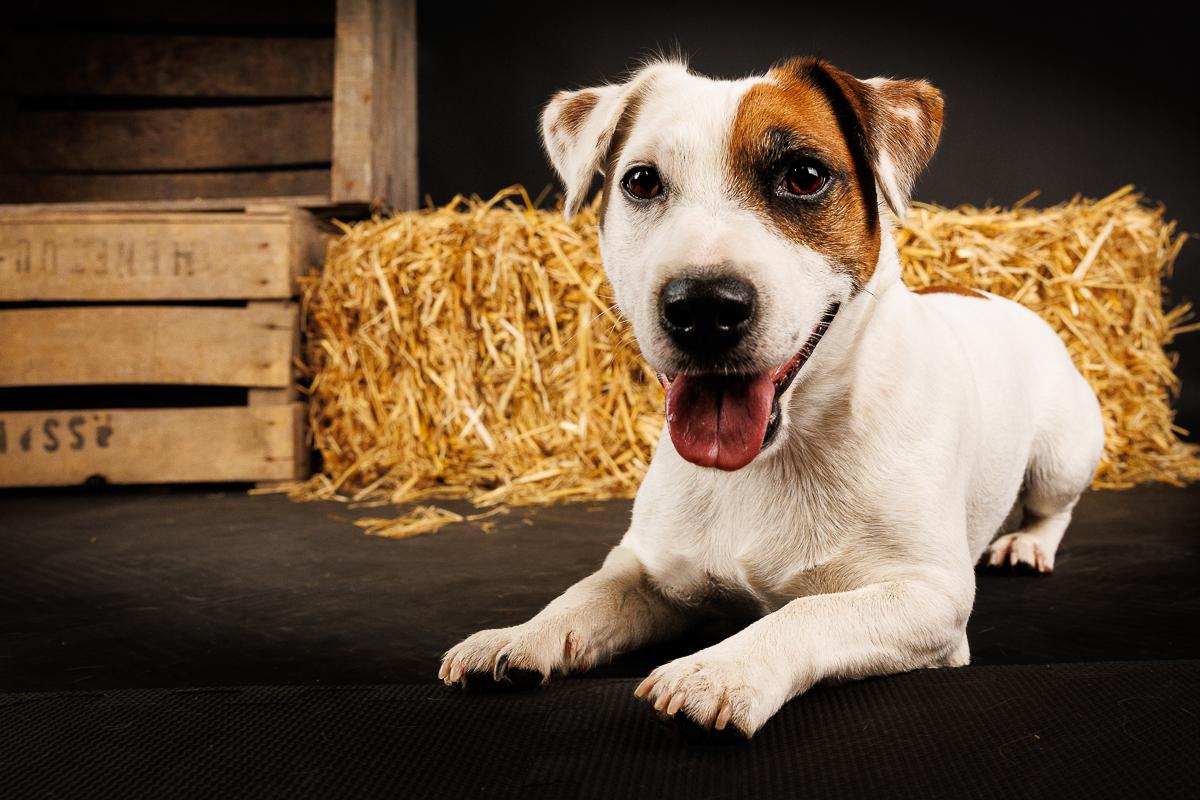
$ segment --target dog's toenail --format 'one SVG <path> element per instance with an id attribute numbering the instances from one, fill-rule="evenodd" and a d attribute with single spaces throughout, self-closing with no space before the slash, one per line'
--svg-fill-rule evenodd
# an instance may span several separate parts
<path id="1" fill-rule="evenodd" d="M 721 707 L 716 719 L 714 728 L 719 731 L 724 730 L 731 716 L 731 707 L 727 704 L 723 704 Z"/>
<path id="2" fill-rule="evenodd" d="M 496 681 L 506 680 L 509 663 L 509 658 L 507 653 L 499 655 L 493 671 L 493 676 Z"/>

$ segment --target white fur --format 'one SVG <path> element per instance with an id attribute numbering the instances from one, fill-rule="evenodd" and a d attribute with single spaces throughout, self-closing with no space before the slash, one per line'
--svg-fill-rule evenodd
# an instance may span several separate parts
<path id="1" fill-rule="evenodd" d="M 723 153 L 737 101 L 750 83 L 708 81 L 674 67 L 660 69 L 622 157 L 620 170 L 644 160 L 657 165 L 670 193 L 660 212 L 634 211 L 614 192 L 602 240 L 603 258 L 619 302 L 652 366 L 671 374 L 675 357 L 653 310 L 658 287 L 681 269 L 711 263 L 753 282 L 766 306 L 755 352 L 758 369 L 774 368 L 799 348 L 831 298 L 843 302 L 840 313 L 784 398 L 785 422 L 775 443 L 740 471 L 699 468 L 678 456 L 666 431 L 636 498 L 630 529 L 602 567 L 522 626 L 473 635 L 447 653 L 439 675 L 450 684 L 495 669 L 498 659 L 548 675 L 582 669 L 622 651 L 680 632 L 689 616 L 739 609 L 758 620 L 724 642 L 656 669 L 637 691 L 664 714 L 683 713 L 700 725 L 754 734 L 783 703 L 819 682 L 968 663 L 965 627 L 974 600 L 974 565 L 990 549 L 992 563 L 1021 561 L 1048 572 L 1077 498 L 1091 481 L 1104 438 L 1098 403 L 1055 334 L 1034 313 L 1002 298 L 912 294 L 902 283 L 895 245 L 885 229 L 875 275 L 855 294 L 848 279 L 814 252 L 792 243 L 728 195 Z M 592 157 L 575 153 L 558 157 L 567 167 Z M 1023 513 L 1025 528 L 1010 533 Z"/>

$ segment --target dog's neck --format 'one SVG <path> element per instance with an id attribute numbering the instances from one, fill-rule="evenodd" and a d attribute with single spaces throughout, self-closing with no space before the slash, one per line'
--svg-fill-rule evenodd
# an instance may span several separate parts
<path id="1" fill-rule="evenodd" d="M 851 371 L 838 367 L 849 367 L 855 359 L 865 333 L 881 308 L 894 291 L 904 292 L 898 252 L 891 227 L 885 224 L 880 237 L 880 249 L 875 269 L 866 284 L 856 289 L 842 305 L 835 321 L 816 352 L 820 357 L 814 358 L 814 373 L 822 373 L 822 379 L 835 379 Z M 881 215 L 881 222 L 891 218 Z"/>
<path id="2" fill-rule="evenodd" d="M 857 370 L 861 368 L 865 336 L 880 310 L 897 292 L 904 293 L 899 256 L 890 225 L 882 231 L 879 256 L 873 276 L 843 303 L 834 322 L 805 367 L 809 374 L 796 388 L 789 401 L 790 430 L 802 434 L 817 426 L 823 427 L 827 420 L 840 416 L 852 391 Z"/>
<path id="3" fill-rule="evenodd" d="M 892 227 L 886 223 L 891 219 L 890 214 L 886 216 L 881 214 L 881 223 L 885 226 L 880 237 L 880 251 L 875 270 L 871 278 L 858 294 L 872 293 L 877 297 L 897 285 L 902 283 L 901 278 L 901 267 Z"/>

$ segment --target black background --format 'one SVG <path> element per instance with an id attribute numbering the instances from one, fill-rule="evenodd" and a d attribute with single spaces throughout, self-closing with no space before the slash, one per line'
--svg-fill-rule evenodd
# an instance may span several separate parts
<path id="1" fill-rule="evenodd" d="M 942 90 L 946 99 L 946 121 L 938 154 L 916 188 L 915 199 L 946 204 L 1011 203 L 1039 189 L 1038 206 L 1059 202 L 1077 193 L 1098 198 L 1130 182 L 1166 209 L 1184 231 L 1200 231 L 1193 27 L 1153 3 L 1107 11 L 1098 6 L 1061 13 L 1046 5 L 963 4 L 922 15 L 899 3 L 882 10 L 852 4 L 699 2 L 680 5 L 618 2 L 569 4 L 507 3 L 467 9 L 459 3 L 419 3 L 419 96 L 421 193 L 437 204 L 459 193 L 488 195 L 512 183 L 524 183 L 533 195 L 555 181 L 541 151 L 537 120 L 540 108 L 554 91 L 617 80 L 640 59 L 656 50 L 684 52 L 694 70 L 719 77 L 736 77 L 763 71 L 776 61 L 793 55 L 819 55 L 857 76 L 925 77 Z M 1184 387 L 1178 422 L 1192 430 L 1200 429 L 1200 333 L 1179 340 Z M 1169 302 L 1200 301 L 1200 242 L 1186 245 L 1170 284 Z"/>

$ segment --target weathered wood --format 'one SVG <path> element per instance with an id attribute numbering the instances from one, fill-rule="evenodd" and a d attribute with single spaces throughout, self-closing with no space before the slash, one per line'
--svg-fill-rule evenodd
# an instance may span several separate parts
<path id="1" fill-rule="evenodd" d="M 154 203 L 154 208 L 161 208 L 164 202 L 174 201 L 178 207 L 201 208 L 206 206 L 219 208 L 242 207 L 256 197 L 271 196 L 281 199 L 296 196 L 295 205 L 313 206 L 329 204 L 330 172 L 327 168 L 287 169 L 239 172 L 123 174 L 0 173 L 0 203 L 17 204 L 38 204 L 51 202 L 104 204 L 110 208 L 115 203 Z M 230 203 L 240 197 L 248 198 L 245 202 Z"/>
<path id="2" fill-rule="evenodd" d="M 295 389 L 291 387 L 286 388 L 254 389 L 248 389 L 248 406 L 273 406 L 284 405 L 295 401 L 297 393 Z"/>
<path id="3" fill-rule="evenodd" d="M 189 28 L 234 27 L 274 30 L 290 26 L 332 26 L 334 0 L 209 0 L 187 3 L 165 3 L 161 0 L 110 0 L 104 3 L 93 0 L 54 0 L 52 5 L 39 2 L 10 4 L 9 17 L 24 26 L 44 26 L 49 18 L 56 24 L 69 23 L 72 27 L 108 29 L 121 26 Z"/>
<path id="4" fill-rule="evenodd" d="M 334 82 L 332 199 L 336 202 L 366 202 L 402 209 L 417 207 L 416 0 L 340 0 L 337 5 L 337 26 Z"/>
<path id="5" fill-rule="evenodd" d="M 0 128 L 0 171 L 35 172 L 210 169 L 328 163 L 331 157 L 331 102 L 324 101 L 224 107 L 81 111 L 19 111 Z M 263 189 L 258 194 L 277 193 Z"/>
<path id="6" fill-rule="evenodd" d="M 0 386 L 43 385 L 126 384 L 142 383 L 284 387 L 292 384 L 291 352 L 299 314 L 295 303 L 258 303 L 246 308 L 179 306 L 116 306 L 12 309 L 0 311 Z"/>
<path id="7" fill-rule="evenodd" d="M 0 214 L 0 301 L 101 300 L 195 300 L 289 298 L 296 293 L 295 278 L 321 261 L 323 243 L 312 215 L 298 209 L 265 213 L 180 213 Z"/>
<path id="8" fill-rule="evenodd" d="M 0 203 L 0 215 L 13 216 L 49 213 L 144 212 L 155 212 L 238 211 L 265 205 L 291 208 L 318 209 L 347 216 L 361 213 L 361 206 L 351 204 L 336 206 L 331 205 L 328 195 L 299 195 L 257 196 L 251 195 L 243 197 L 208 197 L 177 199 L 119 200 L 101 200 L 74 202 Z M 5 180 L 5 176 L 0 175 L 0 184 Z"/>
<path id="9" fill-rule="evenodd" d="M 0 36 L 0 92 L 23 96 L 196 97 L 200 98 L 291 97 L 327 98 L 332 96 L 333 38 L 265 38 L 245 36 L 164 36 L 57 32 L 53 33 L 10 33 Z"/>
<path id="10" fill-rule="evenodd" d="M 113 483 L 152 483 L 218 481 L 263 481 L 299 478 L 305 474 L 307 450 L 297 443 L 303 420 L 303 407 L 299 404 L 268 407 L 86 410 L 70 411 L 0 412 L 0 486 L 42 486 L 79 484 L 95 476 Z"/>
<path id="11" fill-rule="evenodd" d="M 308 429 L 307 405 L 298 402 L 301 398 L 294 385 L 284 388 L 252 388 L 248 390 L 248 405 L 255 408 L 262 407 L 297 406 L 305 410 L 299 417 L 294 427 L 295 478 L 309 475 L 311 447 Z M 279 482 L 272 479 L 259 480 L 256 485 L 261 488 L 272 486 Z"/>
<path id="12" fill-rule="evenodd" d="M 253 406 L 262 405 L 276 405 L 293 402 L 299 399 L 299 394 L 294 374 L 292 379 L 287 386 L 267 388 L 261 387 L 253 387 L 248 390 L 248 403 Z M 298 370 L 302 362 L 300 325 L 293 326 L 289 356 L 289 363 Z M 256 302 L 251 302 L 246 305 L 250 308 L 255 308 L 261 305 L 270 305 L 270 303 Z M 320 239 L 320 247 L 324 247 L 324 240 Z"/>

